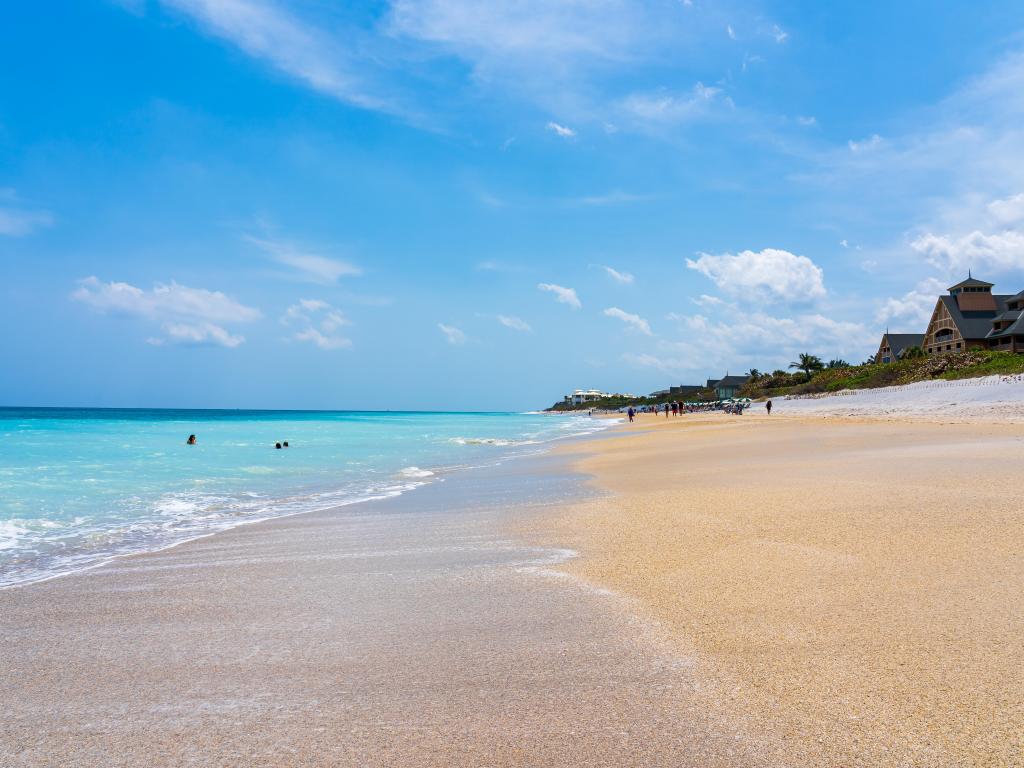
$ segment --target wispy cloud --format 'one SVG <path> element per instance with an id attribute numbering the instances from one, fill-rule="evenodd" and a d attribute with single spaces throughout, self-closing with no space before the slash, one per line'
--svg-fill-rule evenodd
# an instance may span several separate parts
<path id="1" fill-rule="evenodd" d="M 164 6 L 190 17 L 205 32 L 228 42 L 255 58 L 331 97 L 364 108 L 397 113 L 401 111 L 395 103 L 374 93 L 360 75 L 359 58 L 348 48 L 318 26 L 299 17 L 274 0 L 159 0 Z"/>
<path id="2" fill-rule="evenodd" d="M 616 190 L 602 195 L 590 195 L 567 198 L 566 202 L 572 205 L 576 205 L 592 207 L 599 207 L 638 202 L 651 199 L 650 195 L 639 195 Z"/>
<path id="3" fill-rule="evenodd" d="M 296 341 L 311 343 L 323 350 L 333 350 L 351 348 L 352 340 L 337 333 L 340 328 L 351 324 L 344 314 L 323 300 L 313 299 L 300 299 L 297 303 L 288 307 L 281 319 L 281 323 L 288 326 L 299 326 L 290 338 Z"/>
<path id="4" fill-rule="evenodd" d="M 14 190 L 9 188 L 0 188 L 0 236 L 21 237 L 29 235 L 40 229 L 51 226 L 54 222 L 54 216 L 48 211 L 40 210 L 27 205 L 20 200 Z"/>
<path id="5" fill-rule="evenodd" d="M 582 305 L 574 289 L 561 286 L 556 284 L 544 283 L 540 283 L 537 288 L 542 291 L 553 293 L 557 301 L 568 305 L 575 309 L 580 309 Z"/>
<path id="6" fill-rule="evenodd" d="M 163 339 L 156 337 L 150 339 L 151 343 L 173 342 L 237 347 L 244 342 L 244 337 L 232 334 L 224 328 L 224 324 L 247 323 L 261 318 L 259 310 L 239 303 L 222 292 L 184 286 L 177 283 L 158 284 L 151 290 L 145 290 L 124 282 L 102 282 L 95 275 L 81 280 L 71 297 L 99 312 L 139 317 L 160 325 L 165 335 Z"/>
<path id="7" fill-rule="evenodd" d="M 577 133 L 571 128 L 562 125 L 552 121 L 547 123 L 546 130 L 550 131 L 563 138 L 573 138 Z"/>
<path id="8" fill-rule="evenodd" d="M 605 265 L 601 265 L 601 268 L 615 281 L 621 284 L 633 284 L 635 277 L 630 273 L 617 270 L 615 268 Z"/>
<path id="9" fill-rule="evenodd" d="M 504 326 L 517 331 L 524 332 L 528 332 L 532 331 L 531 326 L 519 317 L 514 316 L 498 315 L 497 318 L 498 322 Z"/>
<path id="10" fill-rule="evenodd" d="M 245 240 L 271 256 L 277 262 L 292 268 L 299 277 L 308 281 L 326 284 L 334 283 L 343 277 L 357 276 L 363 273 L 361 269 L 347 261 L 328 257 L 302 249 L 290 243 L 251 236 L 245 236 Z"/>
<path id="11" fill-rule="evenodd" d="M 628 313 L 617 307 L 612 307 L 604 310 L 603 314 L 621 321 L 628 327 L 641 333 L 650 336 L 652 332 L 648 322 L 637 314 Z"/>
<path id="12" fill-rule="evenodd" d="M 463 345 L 467 340 L 466 334 L 463 331 L 456 327 L 442 323 L 438 323 L 437 326 L 444 336 L 447 342 L 452 345 Z"/>
<path id="13" fill-rule="evenodd" d="M 633 93 L 620 102 L 620 110 L 628 121 L 653 125 L 675 124 L 708 117 L 716 104 L 731 106 L 731 101 L 724 96 L 720 88 L 697 82 L 689 92 L 678 93 L 662 91 Z"/>

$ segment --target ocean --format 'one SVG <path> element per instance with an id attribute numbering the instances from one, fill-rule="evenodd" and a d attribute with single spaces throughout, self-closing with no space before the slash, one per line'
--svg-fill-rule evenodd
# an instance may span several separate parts
<path id="1" fill-rule="evenodd" d="M 506 413 L 337 412 L 135 409 L 60 409 L 0 408 L 0 587 L 33 582 L 97 565 L 118 555 L 160 549 L 213 532 L 260 519 L 334 508 L 409 493 L 428 483 L 443 482 L 448 474 L 496 465 L 518 456 L 543 452 L 556 440 L 602 430 L 609 423 L 585 417 Z M 190 433 L 198 437 L 195 445 L 185 444 Z M 278 450 L 274 443 L 286 441 L 290 447 Z"/>

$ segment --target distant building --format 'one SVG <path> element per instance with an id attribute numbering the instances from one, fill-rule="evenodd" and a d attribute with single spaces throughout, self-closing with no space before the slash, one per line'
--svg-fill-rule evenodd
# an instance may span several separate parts
<path id="1" fill-rule="evenodd" d="M 889 363 L 901 359 L 904 352 L 914 347 L 923 347 L 925 334 L 894 334 L 887 332 L 883 334 L 879 349 L 875 357 L 876 363 Z"/>
<path id="2" fill-rule="evenodd" d="M 670 395 L 676 397 L 688 397 L 700 391 L 704 388 L 702 385 L 681 385 L 670 387 L 669 392 Z"/>
<path id="3" fill-rule="evenodd" d="M 706 387 L 715 391 L 717 399 L 722 400 L 734 398 L 738 392 L 751 378 L 747 375 L 728 375 L 718 380 L 708 379 Z"/>
<path id="4" fill-rule="evenodd" d="M 1021 322 L 1021 313 L 1024 306 L 1024 292 L 1014 295 L 996 295 L 992 293 L 993 284 L 969 276 L 967 279 L 949 288 L 949 295 L 939 297 L 921 345 L 926 353 L 933 354 L 989 348 L 1024 352 L 1024 326 Z"/>
<path id="5" fill-rule="evenodd" d="M 593 389 L 586 390 L 578 389 L 572 393 L 565 396 L 563 401 L 576 405 L 580 405 L 606 398 L 612 396 L 608 393 Z"/>

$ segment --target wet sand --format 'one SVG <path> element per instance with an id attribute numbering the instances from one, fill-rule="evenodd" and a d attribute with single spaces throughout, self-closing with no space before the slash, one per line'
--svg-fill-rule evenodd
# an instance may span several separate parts
<path id="1" fill-rule="evenodd" d="M 552 569 L 567 553 L 507 536 L 510 515 L 524 516 L 526 497 L 564 503 L 579 492 L 571 480 L 522 461 L 493 472 L 466 473 L 397 499 L 249 525 L 157 553 L 123 558 L 98 569 L 43 583 L 0 591 L 0 766 L 35 766 L 756 766 L 764 765 L 771 740 L 717 708 L 718 692 L 702 679 L 695 663 L 635 612 L 629 600 L 593 589 Z M 544 507 L 534 507 L 530 518 L 544 518 Z"/>
<path id="2" fill-rule="evenodd" d="M 1024 757 L 1024 427 L 1017 425 L 916 423 L 755 415 L 691 415 L 675 419 L 643 415 L 629 430 L 591 443 L 578 465 L 607 495 L 540 518 L 524 529 L 537 541 L 578 549 L 581 557 L 562 566 L 567 573 L 635 599 L 637 613 L 661 624 L 704 677 L 732 694 L 721 701 L 762 735 L 778 737 L 783 747 L 768 758 L 776 766 L 1022 766 Z"/>

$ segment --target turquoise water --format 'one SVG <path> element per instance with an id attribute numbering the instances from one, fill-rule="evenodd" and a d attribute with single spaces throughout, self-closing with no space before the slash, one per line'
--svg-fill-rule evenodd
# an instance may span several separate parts
<path id="1" fill-rule="evenodd" d="M 161 548 L 201 535 L 259 519 L 337 507 L 409 492 L 426 483 L 443 481 L 445 474 L 497 463 L 520 454 L 542 452 L 552 441 L 601 429 L 605 424 L 585 417 L 530 414 L 482 414 L 66 409 L 0 409 L 0 586 L 29 582 L 95 565 L 115 555 Z M 277 450 L 274 443 L 288 441 L 290 448 Z M 185 445 L 194 432 L 198 444 Z"/>

